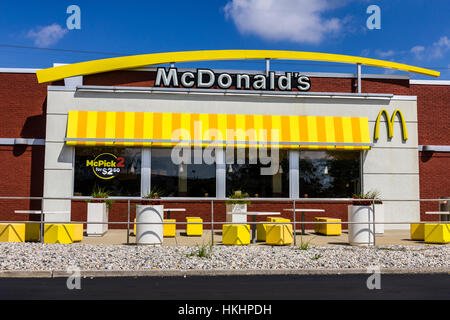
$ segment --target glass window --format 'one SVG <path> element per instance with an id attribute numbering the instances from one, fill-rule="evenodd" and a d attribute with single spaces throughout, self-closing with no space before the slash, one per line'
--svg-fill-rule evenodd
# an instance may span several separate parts
<path id="1" fill-rule="evenodd" d="M 227 161 L 226 172 L 226 196 L 232 195 L 235 191 L 239 190 L 245 193 L 248 193 L 250 197 L 262 197 L 266 198 L 277 197 L 289 197 L 289 159 L 287 150 L 274 149 L 268 152 L 268 157 L 272 160 L 261 158 L 260 154 L 256 154 L 255 148 L 237 149 L 236 147 L 233 154 L 229 152 L 226 153 Z"/>
<path id="2" fill-rule="evenodd" d="M 141 196 L 141 149 L 135 148 L 95 147 L 78 147 L 75 151 L 74 193 L 75 196 L 91 196 L 93 190 L 97 187 L 102 188 L 109 192 L 111 196 Z"/>
<path id="3" fill-rule="evenodd" d="M 172 161 L 172 148 L 152 148 L 151 155 L 151 167 L 152 171 L 151 180 L 151 187 L 160 191 L 164 197 L 216 197 L 216 167 L 215 162 L 212 164 L 206 164 L 203 159 L 203 154 L 204 148 L 199 156 L 194 152 L 194 148 L 191 149 L 187 148 L 183 150 L 190 150 L 189 154 L 185 156 L 189 159 L 181 164 L 177 164 Z"/>
<path id="4" fill-rule="evenodd" d="M 355 194 L 360 192 L 361 183 L 360 174 L 360 151 L 300 151 L 300 158 L 299 172 L 300 178 L 299 186 L 300 192 L 300 197 L 319 198 L 342 198 L 351 197 Z"/>

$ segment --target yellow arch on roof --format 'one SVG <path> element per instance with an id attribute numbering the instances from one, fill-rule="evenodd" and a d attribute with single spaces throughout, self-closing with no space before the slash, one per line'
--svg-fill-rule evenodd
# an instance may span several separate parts
<path id="1" fill-rule="evenodd" d="M 353 56 L 334 54 L 296 51 L 258 50 L 212 50 L 208 51 L 198 51 L 176 52 L 148 54 L 111 58 L 84 62 L 61 66 L 40 70 L 36 72 L 39 83 L 61 80 L 65 78 L 83 75 L 87 75 L 126 69 L 130 69 L 153 65 L 188 62 L 205 61 L 236 60 L 261 60 L 265 59 L 282 60 L 302 60 L 331 62 L 355 64 L 394 69 L 436 77 L 440 77 L 440 72 L 418 67 L 387 61 Z"/>

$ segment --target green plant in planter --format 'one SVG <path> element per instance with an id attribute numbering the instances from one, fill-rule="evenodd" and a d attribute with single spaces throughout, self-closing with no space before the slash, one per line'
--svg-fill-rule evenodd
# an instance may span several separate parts
<path id="1" fill-rule="evenodd" d="M 250 205 L 252 201 L 248 200 L 249 196 L 248 193 L 243 193 L 240 191 L 235 191 L 233 194 L 228 197 L 230 199 L 226 201 L 226 204 L 230 205 L 239 204 L 243 204 Z"/>
<path id="2" fill-rule="evenodd" d="M 363 200 L 366 199 L 371 201 L 354 201 L 352 205 L 358 206 L 356 205 L 364 206 L 371 205 L 373 204 L 373 200 L 376 199 L 380 198 L 381 194 L 381 192 L 375 189 L 376 190 L 371 190 L 365 193 L 362 192 L 358 194 L 353 195 L 353 199 L 361 199 Z M 375 200 L 375 204 L 382 204 L 382 200 Z"/>
<path id="3" fill-rule="evenodd" d="M 93 200 L 88 202 L 105 202 L 108 209 L 108 210 L 111 209 L 114 202 L 113 200 L 109 199 L 106 198 L 109 198 L 110 196 L 110 192 L 105 190 L 106 189 L 96 186 L 95 186 L 91 194 L 91 197 L 95 199 L 106 199 L 106 200 L 101 201 L 99 200 Z"/>
<path id="4" fill-rule="evenodd" d="M 142 205 L 159 205 L 160 203 L 160 201 L 154 201 L 157 199 L 161 199 L 161 196 L 163 196 L 164 192 L 162 189 L 155 187 L 151 189 L 150 192 L 143 196 L 143 200 L 141 202 Z"/>

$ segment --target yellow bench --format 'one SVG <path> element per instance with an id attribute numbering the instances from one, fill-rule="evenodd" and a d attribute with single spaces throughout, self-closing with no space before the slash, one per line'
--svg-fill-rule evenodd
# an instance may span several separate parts
<path id="1" fill-rule="evenodd" d="M 9 224 L 5 223 L 6 224 L 0 224 L 0 242 L 25 242 L 26 234 L 26 227 L 24 223 L 20 223 L 18 224 L 13 223 Z"/>
<path id="2" fill-rule="evenodd" d="M 223 225 L 222 230 L 222 243 L 225 245 L 246 245 L 250 244 L 250 225 Z"/>
<path id="3" fill-rule="evenodd" d="M 425 224 L 424 231 L 424 239 L 426 243 L 435 243 L 442 244 L 449 243 L 450 241 L 450 223 L 445 224 L 443 223 L 432 223 L 428 224 Z"/>
<path id="4" fill-rule="evenodd" d="M 292 225 L 290 224 L 268 224 L 266 230 L 266 244 L 271 245 L 287 245 L 292 244 L 293 240 L 293 232 Z"/>
<path id="5" fill-rule="evenodd" d="M 70 244 L 74 242 L 74 224 L 46 224 L 44 230 L 44 243 L 55 244 Z"/>
<path id="6" fill-rule="evenodd" d="M 425 238 L 425 224 L 411 224 L 410 227 L 410 234 L 411 240 L 418 240 L 423 241 Z"/>
<path id="7" fill-rule="evenodd" d="M 201 218 L 197 217 L 186 217 L 187 222 L 186 231 L 187 236 L 202 236 L 203 232 L 203 225 L 197 223 L 202 223 L 203 221 Z"/>
<path id="8" fill-rule="evenodd" d="M 164 224 L 163 231 L 163 236 L 166 237 L 175 237 L 176 235 L 176 220 L 174 219 L 164 219 L 164 223 L 175 223 L 173 224 Z"/>
<path id="9" fill-rule="evenodd" d="M 329 236 L 332 235 L 341 235 L 342 233 L 342 227 L 340 223 L 334 223 L 330 224 L 326 223 L 321 223 L 319 224 L 315 224 L 314 230 L 317 233 Z M 315 220 L 317 222 L 341 222 L 341 219 L 337 219 L 324 217 L 316 217 Z"/>

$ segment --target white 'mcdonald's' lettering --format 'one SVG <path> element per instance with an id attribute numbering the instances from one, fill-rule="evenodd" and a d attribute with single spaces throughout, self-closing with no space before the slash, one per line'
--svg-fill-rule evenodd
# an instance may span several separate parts
<path id="1" fill-rule="evenodd" d="M 206 69 L 199 69 L 195 72 L 188 71 L 180 73 L 176 68 L 158 68 L 155 83 L 155 87 L 180 87 L 189 88 L 214 88 L 225 89 L 248 90 L 290 91 L 294 90 L 303 91 L 309 91 L 311 87 L 311 82 L 308 76 L 301 75 L 297 72 L 287 72 L 280 75 L 272 71 L 267 74 L 231 74 L 227 73 L 215 74 L 212 70 Z"/>

